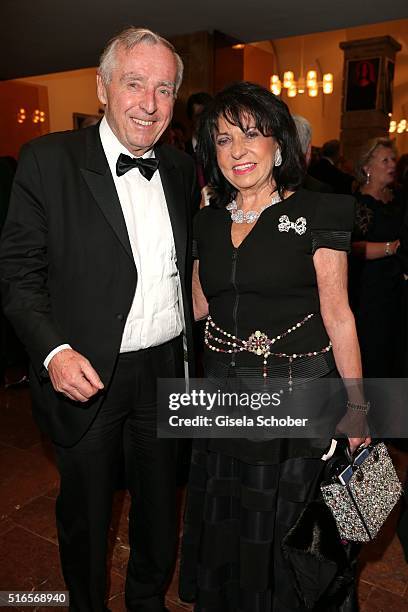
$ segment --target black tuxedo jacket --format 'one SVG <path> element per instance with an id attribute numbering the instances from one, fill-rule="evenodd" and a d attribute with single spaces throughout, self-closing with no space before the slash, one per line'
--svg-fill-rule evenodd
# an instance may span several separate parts
<path id="1" fill-rule="evenodd" d="M 97 396 L 85 404 L 73 402 L 55 392 L 43 366 L 43 361 L 52 349 L 66 342 L 90 360 L 107 388 L 120 347 L 123 330 L 136 289 L 137 273 L 121 207 L 99 136 L 99 125 L 78 131 L 51 134 L 31 142 L 23 148 L 13 188 L 9 213 L 3 232 L 0 250 L 0 266 L 4 309 L 27 349 L 32 366 L 30 377 L 35 417 L 40 427 L 62 446 L 74 445 L 85 432 L 97 413 L 103 394 Z M 191 211 L 199 196 L 196 184 L 194 163 L 187 155 L 171 147 L 160 145 L 155 149 L 174 236 L 178 267 L 182 285 L 189 355 L 192 356 L 191 297 Z"/>

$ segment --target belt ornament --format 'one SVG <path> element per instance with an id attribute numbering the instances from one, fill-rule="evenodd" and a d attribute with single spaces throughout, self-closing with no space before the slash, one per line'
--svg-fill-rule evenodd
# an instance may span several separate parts
<path id="1" fill-rule="evenodd" d="M 258 330 L 252 333 L 246 340 L 241 339 L 217 326 L 209 314 L 207 318 L 205 326 L 204 339 L 205 344 L 211 351 L 222 353 L 235 354 L 244 351 L 250 352 L 263 358 L 263 369 L 262 374 L 265 380 L 267 376 L 267 365 L 269 356 L 288 359 L 289 365 L 289 377 L 288 384 L 290 390 L 293 384 L 292 375 L 292 363 L 294 359 L 316 356 L 328 352 L 332 349 L 332 343 L 317 351 L 294 353 L 276 352 L 271 350 L 272 346 L 277 342 L 295 331 L 309 321 L 315 315 L 312 313 L 307 315 L 300 321 L 296 323 L 280 334 L 270 339 L 267 334 Z"/>

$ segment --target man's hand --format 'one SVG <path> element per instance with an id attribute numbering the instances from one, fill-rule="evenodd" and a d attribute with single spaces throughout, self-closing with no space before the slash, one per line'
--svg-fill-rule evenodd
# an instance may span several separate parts
<path id="1" fill-rule="evenodd" d="M 52 358 L 48 366 L 48 372 L 52 383 L 55 390 L 62 393 L 72 400 L 82 402 L 88 401 L 91 397 L 104 388 L 104 386 L 97 373 L 87 359 L 79 353 L 71 349 L 63 349 Z"/>

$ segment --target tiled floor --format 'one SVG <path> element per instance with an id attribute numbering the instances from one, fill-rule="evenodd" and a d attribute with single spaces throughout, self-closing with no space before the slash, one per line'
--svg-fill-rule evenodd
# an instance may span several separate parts
<path id="1" fill-rule="evenodd" d="M 58 478 L 52 459 L 52 451 L 31 420 L 29 394 L 27 389 L 5 389 L 0 387 L 0 590 L 63 590 L 64 585 L 60 574 L 54 515 L 54 504 L 57 490 Z M 361 557 L 361 566 L 359 578 L 359 596 L 361 612 L 399 612 L 408 611 L 408 570 L 399 541 L 395 535 L 396 511 L 376 541 L 364 547 Z M 109 606 L 113 612 L 125 612 L 123 597 L 124 577 L 128 553 L 127 538 L 127 520 L 128 498 L 123 492 L 118 492 L 116 499 L 111 531 L 111 564 Z M 167 605 L 170 612 L 185 612 L 192 609 L 189 605 L 181 603 L 177 596 L 177 569 L 168 593 Z M 408 463 L 408 454 L 394 450 L 393 457 L 402 478 L 405 474 Z M 54 609 L 37 607 L 37 611 Z"/>

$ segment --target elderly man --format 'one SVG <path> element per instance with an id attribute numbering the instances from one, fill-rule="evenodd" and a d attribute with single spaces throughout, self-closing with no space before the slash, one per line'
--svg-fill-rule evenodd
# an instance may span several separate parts
<path id="1" fill-rule="evenodd" d="M 189 221 L 192 208 L 198 201 L 194 164 L 186 154 L 156 144 L 171 120 L 175 97 L 182 78 L 183 63 L 170 43 L 151 31 L 131 27 L 110 41 L 103 52 L 97 78 L 98 96 L 106 111 L 101 124 L 71 133 L 51 134 L 27 144 L 22 151 L 0 253 L 4 308 L 28 350 L 32 366 L 30 377 L 36 421 L 54 442 L 61 483 L 57 506 L 57 521 L 62 568 L 70 594 L 70 609 L 82 612 L 105 610 L 107 538 L 115 483 L 123 453 L 128 487 L 132 500 L 129 524 L 130 555 L 126 583 L 126 608 L 143 612 L 163 612 L 166 587 L 172 571 L 176 548 L 175 441 L 156 438 L 156 377 L 184 376 L 182 328 L 186 331 L 187 348 L 191 350 Z"/>
<path id="2" fill-rule="evenodd" d="M 311 161 L 312 145 L 311 147 L 312 135 L 312 128 L 310 122 L 304 117 L 300 115 L 292 115 L 294 121 L 296 126 L 303 154 L 304 154 L 307 168 L 309 167 Z M 308 173 L 306 173 L 303 183 L 303 187 L 308 190 L 316 192 L 330 193 L 334 192 L 332 188 L 329 184 L 320 181 L 312 176 Z"/>

